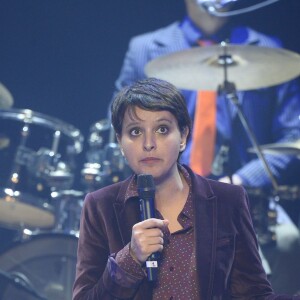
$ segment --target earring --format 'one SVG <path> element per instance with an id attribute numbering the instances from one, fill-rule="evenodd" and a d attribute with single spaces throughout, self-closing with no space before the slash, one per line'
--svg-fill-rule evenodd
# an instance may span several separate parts
<path id="1" fill-rule="evenodd" d="M 180 143 L 180 152 L 184 151 L 186 147 L 186 144 L 184 143 Z"/>

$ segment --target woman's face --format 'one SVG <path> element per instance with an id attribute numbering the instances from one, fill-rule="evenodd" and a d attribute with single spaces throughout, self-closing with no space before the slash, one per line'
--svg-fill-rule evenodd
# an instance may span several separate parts
<path id="1" fill-rule="evenodd" d="M 177 121 L 173 114 L 168 111 L 147 111 L 136 107 L 136 116 L 127 110 L 124 117 L 121 136 L 118 136 L 118 140 L 130 167 L 137 174 L 150 174 L 158 181 L 165 179 L 177 172 L 177 161 L 179 152 L 183 150 L 185 146 L 188 129 L 183 133 L 180 132 Z"/>
<path id="2" fill-rule="evenodd" d="M 198 2 L 197 0 L 185 0 L 186 8 L 187 12 L 189 16 L 193 21 L 201 30 L 206 35 L 210 36 L 215 34 L 227 23 L 228 19 L 227 17 L 217 17 L 210 14 L 205 10 L 202 7 Z M 219 10 L 224 12 L 224 9 Z M 226 8 L 228 9 L 228 5 Z"/>

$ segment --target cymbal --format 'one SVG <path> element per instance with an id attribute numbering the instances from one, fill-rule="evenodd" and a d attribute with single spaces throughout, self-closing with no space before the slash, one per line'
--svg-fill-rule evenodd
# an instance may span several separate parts
<path id="1" fill-rule="evenodd" d="M 148 77 L 154 77 L 168 81 L 181 89 L 200 90 L 217 90 L 218 86 L 224 83 L 224 58 L 222 56 L 226 47 L 227 77 L 228 81 L 234 83 L 237 90 L 249 90 L 272 86 L 288 81 L 296 77 L 300 74 L 300 55 L 291 51 L 278 48 L 261 47 L 252 45 L 232 45 L 230 44 L 225 47 L 218 45 L 194 48 L 158 57 L 147 64 L 145 68 L 145 72 Z"/>
<path id="2" fill-rule="evenodd" d="M 288 155 L 293 155 L 300 156 L 300 139 L 292 142 L 278 143 L 277 143 L 261 145 L 260 148 L 261 149 L 263 153 L 267 154 L 278 155 L 283 155 L 281 154 Z M 254 148 L 251 148 L 247 150 L 250 152 L 255 152 Z"/>
<path id="3" fill-rule="evenodd" d="M 3 108 L 10 108 L 13 104 L 13 98 L 11 94 L 5 86 L 1 83 L 0 84 L 0 109 Z"/>

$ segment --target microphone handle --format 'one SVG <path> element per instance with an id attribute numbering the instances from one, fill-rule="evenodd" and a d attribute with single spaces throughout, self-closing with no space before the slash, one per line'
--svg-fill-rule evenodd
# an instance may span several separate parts
<path id="1" fill-rule="evenodd" d="M 145 263 L 147 274 L 148 281 L 152 282 L 157 280 L 158 272 L 158 260 L 160 256 L 160 255 L 157 251 L 156 253 L 152 253 L 147 259 Z M 153 198 L 144 197 L 140 199 L 140 204 L 141 220 L 144 220 L 155 217 L 154 200 Z"/>

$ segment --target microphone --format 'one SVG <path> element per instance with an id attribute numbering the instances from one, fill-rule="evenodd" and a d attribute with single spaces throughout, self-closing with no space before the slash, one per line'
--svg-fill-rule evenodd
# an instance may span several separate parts
<path id="1" fill-rule="evenodd" d="M 141 219 L 142 221 L 150 218 L 154 218 L 155 216 L 154 197 L 155 199 L 155 186 L 154 181 L 152 175 L 144 174 L 139 174 L 137 180 L 137 185 L 138 193 L 140 200 L 140 207 Z M 159 253 L 153 253 L 147 258 L 146 263 L 147 277 L 149 281 L 153 282 L 153 281 L 157 280 L 158 270 L 158 265 Z"/>
<path id="2" fill-rule="evenodd" d="M 244 8 L 238 9 L 231 11 L 220 11 L 222 8 L 230 4 L 230 3 L 239 1 L 242 2 L 242 0 L 196 0 L 196 3 L 205 11 L 214 16 L 219 17 L 229 17 L 254 11 L 255 10 L 259 9 L 277 2 L 281 0 L 266 0 L 262 1 L 259 3 L 248 6 Z"/>
<path id="3" fill-rule="evenodd" d="M 235 2 L 239 0 L 197 0 L 197 3 L 205 10 L 209 12 L 215 11 L 222 8 L 226 6 L 232 2 Z"/>

